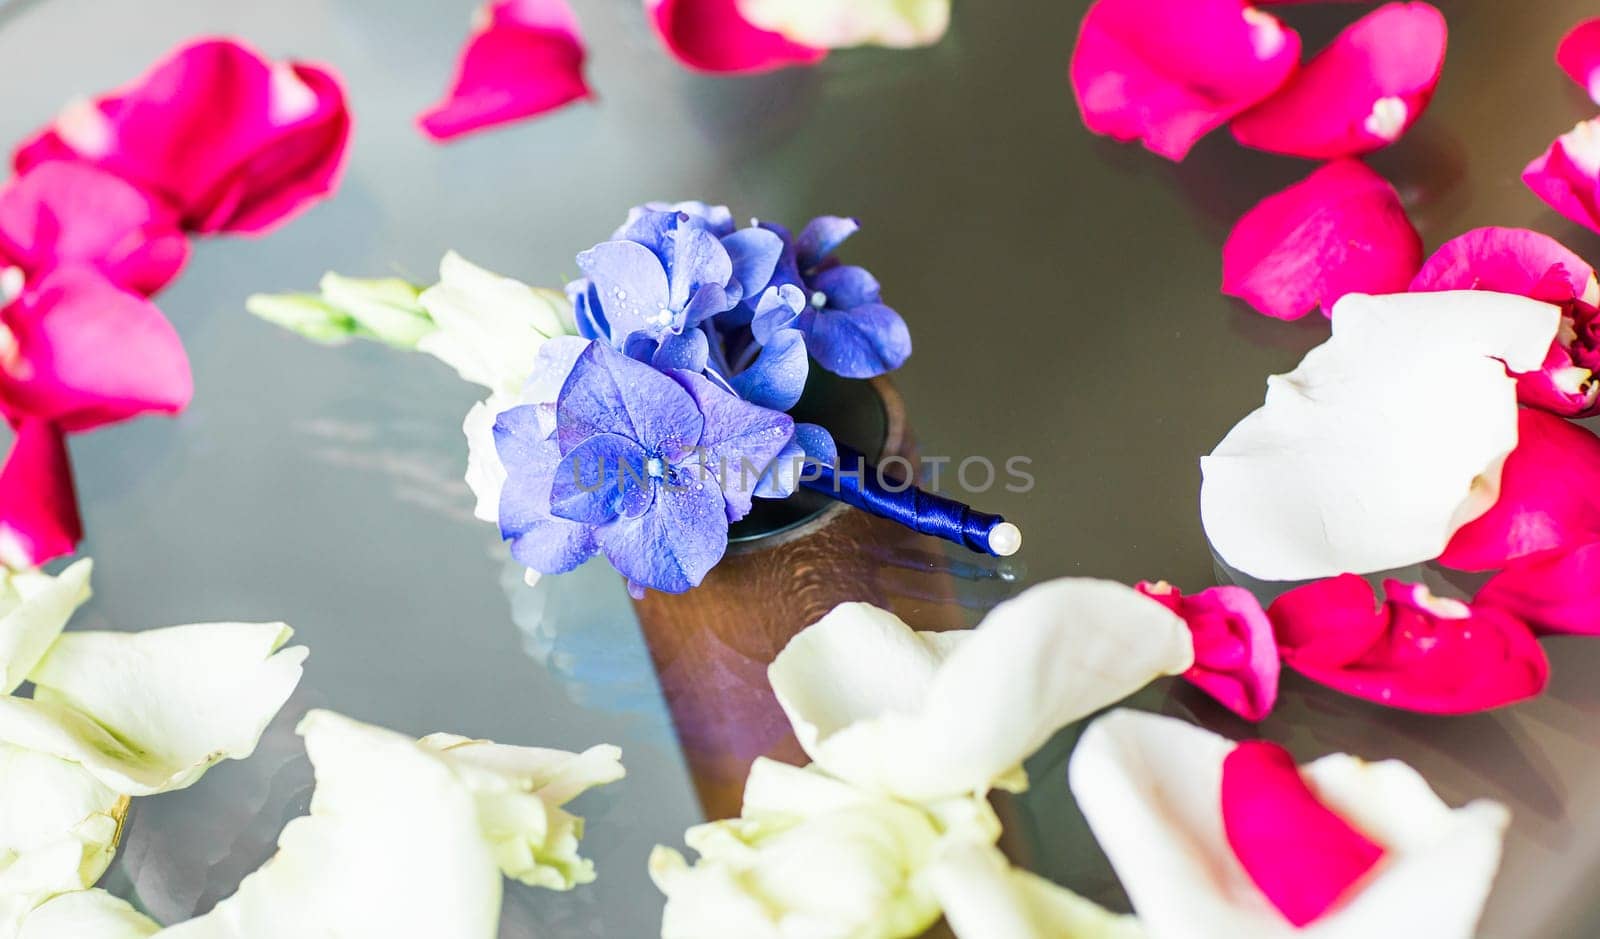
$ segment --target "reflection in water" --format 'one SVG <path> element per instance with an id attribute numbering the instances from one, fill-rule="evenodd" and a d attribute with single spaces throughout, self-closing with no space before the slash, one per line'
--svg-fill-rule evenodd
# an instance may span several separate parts
<path id="1" fill-rule="evenodd" d="M 501 584 L 528 655 L 556 678 L 572 701 L 589 709 L 625 714 L 638 719 L 646 734 L 670 745 L 670 730 L 651 658 L 642 641 L 624 581 L 600 556 L 568 574 L 542 577 L 532 587 L 525 582 L 523 565 L 508 560 L 501 575 Z"/>
<path id="2" fill-rule="evenodd" d="M 317 441 L 308 448 L 315 459 L 342 470 L 355 470 L 388 478 L 395 501 L 425 509 L 449 519 L 473 520 L 473 498 L 464 482 L 465 448 L 458 431 L 453 429 L 447 446 L 441 446 L 437 428 L 410 420 L 390 421 L 384 427 L 372 422 L 325 419 L 303 420 L 295 430 Z"/>
<path id="3" fill-rule="evenodd" d="M 254 754 L 247 760 L 226 761 L 211 768 L 200 781 L 188 789 L 133 800 L 121 847 L 101 886 L 129 900 L 162 923 L 176 923 L 209 911 L 217 902 L 233 894 L 242 879 L 266 862 L 275 852 L 277 839 L 286 821 L 308 812 L 314 777 L 303 743 L 293 730 L 311 704 L 300 690 L 289 700 L 265 732 Z"/>

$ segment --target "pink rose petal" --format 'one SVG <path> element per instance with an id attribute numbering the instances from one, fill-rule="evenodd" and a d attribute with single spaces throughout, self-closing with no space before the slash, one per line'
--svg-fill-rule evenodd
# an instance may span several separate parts
<path id="1" fill-rule="evenodd" d="M 1472 230 L 1442 245 L 1425 263 L 1409 288 L 1414 291 L 1477 289 L 1523 295 L 1562 307 L 1564 325 L 1540 371 L 1517 374 L 1519 398 L 1523 403 L 1567 416 L 1586 416 L 1600 408 L 1600 384 L 1593 377 L 1600 365 L 1600 285 L 1591 266 L 1552 237 L 1524 229 L 1491 227 Z"/>
<path id="2" fill-rule="evenodd" d="M 1477 289 L 1521 295 L 1560 305 L 1583 299 L 1592 304 L 1600 300 L 1600 285 L 1596 284 L 1594 270 L 1587 262 L 1550 236 L 1526 229 L 1495 227 L 1473 229 L 1441 245 L 1424 263 L 1409 288 L 1414 291 L 1441 291 Z"/>
<path id="3" fill-rule="evenodd" d="M 97 267 L 111 279 L 130 290 L 146 295 L 159 291 L 181 271 L 190 250 L 173 211 L 130 183 L 86 164 L 54 161 L 38 165 L 0 187 L 0 265 L 17 265 L 31 279 L 58 265 L 85 264 Z"/>
<path id="4" fill-rule="evenodd" d="M 1540 199 L 1563 216 L 1592 230 L 1600 231 L 1600 205 L 1597 201 L 1597 181 L 1600 177 L 1600 117 L 1577 124 L 1573 130 L 1557 138 L 1544 153 L 1528 164 L 1523 173 L 1522 180 Z"/>
<path id="5" fill-rule="evenodd" d="M 1540 633 L 1600 635 L 1600 541 L 1563 551 L 1551 551 L 1514 561 L 1484 585 L 1474 600 L 1474 606 L 1495 608 L 1523 620 Z"/>
<path id="6" fill-rule="evenodd" d="M 1500 568 L 1509 561 L 1550 550 L 1567 549 L 1600 540 L 1600 437 L 1579 425 L 1538 410 L 1523 409 L 1519 412 L 1518 443 L 1501 471 L 1500 496 L 1488 512 L 1458 530 L 1438 561 L 1454 569 L 1477 571 Z"/>
<path id="7" fill-rule="evenodd" d="M 1322 917 L 1357 886 L 1385 855 L 1385 850 L 1323 804 L 1305 783 L 1291 755 L 1282 747 L 1266 741 L 1249 741 L 1239 744 L 1223 761 L 1221 783 L 1222 819 L 1229 846 L 1252 881 L 1293 926 L 1303 927 Z"/>
<path id="8" fill-rule="evenodd" d="M 96 100 L 68 108 L 56 122 L 22 145 L 13 158 L 19 172 L 53 159 L 79 160 L 97 165 L 164 199 L 176 208 L 186 229 L 203 233 L 259 234 L 278 226 L 336 189 L 346 152 L 351 122 L 340 81 L 325 68 L 290 62 L 272 63 L 236 41 L 209 38 L 178 49 L 129 86 Z"/>
<path id="9" fill-rule="evenodd" d="M 418 125 L 430 138 L 441 141 L 542 114 L 592 96 L 583 74 L 586 51 L 575 16 L 565 0 L 499 0 L 489 7 L 487 21 L 469 40 L 463 52 L 449 94 L 419 117 Z"/>
<path id="10" fill-rule="evenodd" d="M 1239 220 L 1224 246 L 1222 293 L 1243 299 L 1260 312 L 1281 319 L 1297 319 L 1319 306 L 1326 315 L 1336 301 L 1347 293 L 1385 294 L 1404 291 L 1422 260 L 1423 244 L 1391 184 L 1357 160 L 1338 160 L 1321 167 L 1304 180 L 1261 201 Z"/>
<path id="11" fill-rule="evenodd" d="M 1135 589 L 1181 616 L 1190 627 L 1195 653 L 1195 664 L 1183 677 L 1247 720 L 1260 721 L 1270 714 L 1276 699 L 1279 675 L 1279 659 L 1271 623 L 1255 597 L 1241 587 L 1218 586 L 1187 597 L 1169 584 L 1144 582 Z"/>
<path id="12" fill-rule="evenodd" d="M 1418 3 L 1390 3 L 1367 14 L 1338 35 L 1330 45 L 1311 60 L 1275 95 L 1233 120 L 1232 131 L 1241 144 L 1271 152 L 1316 159 L 1358 155 L 1387 146 L 1403 135 L 1429 105 L 1442 70 L 1448 38 L 1444 17 L 1433 5 Z"/>
<path id="13" fill-rule="evenodd" d="M 1124 141 L 1139 140 L 1151 151 L 1173 160 L 1182 160 L 1197 140 L 1277 90 L 1296 69 L 1300 52 L 1300 36 L 1272 17 L 1239 0 L 1097 0 L 1085 15 L 1071 61 L 1071 82 L 1085 125 L 1093 132 Z"/>
<path id="14" fill-rule="evenodd" d="M 1556 61 L 1563 70 L 1598 103 L 1600 103 L 1600 19 L 1591 19 L 1577 24 L 1561 39 L 1556 52 Z"/>
<path id="15" fill-rule="evenodd" d="M 1526 623 L 1500 609 L 1433 597 L 1423 586 L 1386 581 L 1386 602 L 1376 608 L 1370 587 L 1357 575 L 1348 574 L 1302 586 L 1283 595 L 1269 609 L 1284 663 L 1312 680 L 1356 697 L 1405 710 L 1443 714 L 1471 713 L 1505 705 L 1537 695 L 1548 682 L 1548 660 Z"/>
<path id="16" fill-rule="evenodd" d="M 15 427 L 15 438 L 0 470 L 0 564 L 16 569 L 27 569 L 72 552 L 83 536 L 64 437 L 60 430 L 45 420 L 25 420 Z"/>
<path id="17" fill-rule="evenodd" d="M 146 299 L 120 289 L 92 267 L 59 268 L 29 287 L 20 298 L 0 314 L 0 414 L 49 420 L 65 431 L 83 431 L 145 413 L 177 413 L 187 406 L 194 390 L 188 362 L 178 335 L 159 310 Z"/>
<path id="18" fill-rule="evenodd" d="M 714 73 L 759 73 L 792 66 L 814 65 L 827 55 L 827 50 L 794 43 L 777 33 L 765 31 L 753 25 L 739 12 L 737 0 L 645 0 L 646 9 L 658 34 L 668 49 L 679 61 L 693 69 Z"/>

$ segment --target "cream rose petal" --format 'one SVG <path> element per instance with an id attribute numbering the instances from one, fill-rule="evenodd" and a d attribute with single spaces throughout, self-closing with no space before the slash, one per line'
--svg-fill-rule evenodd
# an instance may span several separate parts
<path id="1" fill-rule="evenodd" d="M 416 349 L 434 356 L 454 368 L 464 380 L 485 386 L 494 392 L 514 396 L 519 392 L 532 369 L 540 346 L 549 338 L 574 332 L 568 325 L 573 319 L 569 301 L 559 292 L 537 289 L 478 267 L 452 252 L 441 261 L 439 284 L 423 292 L 419 300 L 439 329 L 420 339 Z"/>
<path id="2" fill-rule="evenodd" d="M 1115 914 L 1086 899 L 1037 875 L 1011 866 L 997 848 L 988 845 L 968 843 L 951 846 L 925 873 L 944 911 L 945 918 L 958 939 L 1142 939 L 1146 935 L 1134 917 Z"/>
<path id="3" fill-rule="evenodd" d="M 61 633 L 73 613 L 89 598 L 92 561 L 86 558 L 73 563 L 59 575 L 53 577 L 40 571 L 10 573 L 0 568 L 0 667 L 4 668 L 2 693 L 10 694 L 23 683 L 50 646 Z"/>
<path id="4" fill-rule="evenodd" d="M 471 790 L 477 801 L 483 836 L 490 844 L 503 873 L 528 885 L 564 890 L 595 880 L 594 864 L 577 854 L 583 831 L 583 820 L 560 808 L 588 789 L 620 780 L 625 774 L 617 747 L 602 744 L 579 754 L 556 750 L 501 745 L 447 734 L 435 734 L 422 739 L 419 745 L 437 752 Z"/>
<path id="5" fill-rule="evenodd" d="M 498 415 L 520 403 L 517 399 L 508 395 L 497 394 L 473 406 L 463 422 L 463 432 L 468 442 L 468 463 L 465 480 L 476 498 L 474 513 L 476 518 L 489 522 L 498 522 L 501 495 L 508 474 L 499 456 L 493 429 Z"/>
<path id="6" fill-rule="evenodd" d="M 43 903 L 26 916 L 15 935 L 15 939 L 146 939 L 160 932 L 160 926 L 124 901 L 98 888 L 63 894 Z"/>
<path id="7" fill-rule="evenodd" d="M 761 760 L 753 771 L 744 817 L 690 828 L 685 840 L 701 857 L 692 866 L 675 850 L 659 846 L 649 860 L 651 876 L 669 899 L 662 923 L 662 939 L 798 939 L 824 936 L 857 939 L 894 939 L 918 935 L 938 918 L 938 906 L 918 872 L 933 858 L 942 837 L 931 816 L 917 807 L 867 793 L 813 772 Z"/>
<path id="8" fill-rule="evenodd" d="M 43 898 L 65 892 L 82 890 L 96 883 L 111 862 L 129 801 L 127 797 L 106 787 L 77 765 L 43 754 L 0 743 L 0 782 L 5 796 L 0 802 L 0 895 Z"/>
<path id="9" fill-rule="evenodd" d="M 938 42 L 948 30 L 952 0 L 738 0 L 739 11 L 750 21 L 764 29 L 779 33 L 794 42 L 818 48 L 841 48 L 870 45 L 904 48 L 928 45 Z"/>
<path id="10" fill-rule="evenodd" d="M 1494 878 L 1509 817 L 1503 805 L 1482 800 L 1453 811 L 1438 798 L 1415 771 L 1396 761 L 1368 764 L 1347 755 L 1333 755 L 1301 767 L 1303 778 L 1324 804 L 1383 847 L 1388 853 L 1367 881 L 1328 914 L 1297 931 L 1258 890 L 1232 852 L 1224 832 L 1221 808 L 1222 763 L 1236 744 L 1181 720 L 1118 710 L 1096 721 L 1081 738 L 1068 769 L 1071 788 L 1094 834 L 1111 861 L 1151 939 L 1367 939 L 1374 936 L 1427 936 L 1431 939 L 1470 938 Z"/>
<path id="11" fill-rule="evenodd" d="M 868 789 L 922 801 L 1027 784 L 1020 764 L 1063 726 L 1128 695 L 1160 676 L 1184 672 L 1194 661 L 1189 630 L 1180 618 L 1129 588 L 1107 581 L 1063 579 L 1036 586 L 993 610 L 976 630 L 960 633 L 918 633 L 890 613 L 862 604 L 844 604 L 796 637 L 772 664 L 768 675 L 805 751 L 827 773 Z"/>
<path id="12" fill-rule="evenodd" d="M 317 778 L 309 815 L 290 821 L 280 836 L 278 853 L 208 914 L 161 932 L 162 939 L 358 939 L 411 936 L 447 939 L 493 939 L 498 933 L 502 880 L 489 845 L 482 839 L 474 796 L 438 755 L 405 736 L 324 711 L 312 711 L 299 725 Z"/>
<path id="13" fill-rule="evenodd" d="M 133 633 L 73 632 L 59 638 L 30 676 L 36 686 L 34 699 L 0 698 L 0 740 L 77 763 L 111 789 L 136 796 L 185 788 L 221 759 L 246 757 L 253 751 L 262 732 L 298 684 L 306 651 L 302 646 L 279 650 L 293 633 L 285 624 L 200 624 Z"/>
<path id="14" fill-rule="evenodd" d="M 1497 498 L 1501 465 L 1518 441 L 1516 383 L 1505 372 L 1539 369 L 1561 320 L 1557 307 L 1524 298 L 1480 290 L 1379 296 L 1348 295 L 1334 306 L 1332 339 L 1310 352 L 1293 372 L 1269 378 L 1265 404 L 1237 425 L 1202 463 L 1201 519 L 1214 549 L 1227 565 L 1259 580 L 1288 581 L 1392 569 L 1438 557 L 1457 529 L 1486 511 Z"/>

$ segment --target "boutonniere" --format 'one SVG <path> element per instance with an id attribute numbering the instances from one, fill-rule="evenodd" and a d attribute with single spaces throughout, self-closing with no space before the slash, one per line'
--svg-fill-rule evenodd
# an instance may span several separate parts
<path id="1" fill-rule="evenodd" d="M 395 280 L 365 281 L 329 275 L 318 294 L 251 298 L 251 311 L 320 342 L 366 337 L 432 354 L 492 394 L 467 416 L 468 480 L 478 498 L 478 517 L 497 523 L 515 558 L 536 574 L 565 574 L 599 553 L 627 578 L 636 597 L 648 588 L 678 594 L 699 585 L 728 549 L 730 525 L 748 516 L 756 499 L 786 499 L 805 488 L 978 551 L 1004 556 L 1020 549 L 1021 533 L 1014 525 L 891 476 L 820 427 L 791 417 L 815 369 L 849 379 L 874 379 L 903 365 L 912 351 L 909 328 L 869 272 L 836 256 L 858 227 L 854 220 L 823 216 L 794 234 L 769 222 L 738 229 L 729 210 L 700 203 L 652 204 L 635 208 L 613 236 L 576 256 L 583 277 L 559 292 L 532 288 L 447 255 L 438 284 L 427 289 Z"/>

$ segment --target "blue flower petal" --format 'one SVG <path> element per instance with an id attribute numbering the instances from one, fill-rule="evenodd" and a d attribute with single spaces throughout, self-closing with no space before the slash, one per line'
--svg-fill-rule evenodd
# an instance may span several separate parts
<path id="1" fill-rule="evenodd" d="M 757 342 L 764 344 L 778 331 L 791 328 L 806 305 L 805 294 L 796 286 L 784 285 L 767 290 L 763 295 L 751 323 L 751 328 Z"/>
<path id="2" fill-rule="evenodd" d="M 676 331 L 700 325 L 710 318 L 726 311 L 739 303 L 736 286 L 729 288 L 735 290 L 735 294 L 730 294 L 723 287 L 713 284 L 705 284 L 695 291 L 690 301 L 677 318 L 672 329 Z"/>
<path id="3" fill-rule="evenodd" d="M 637 518 L 622 518 L 597 530 L 597 541 L 614 568 L 634 582 L 668 593 L 682 593 L 698 585 L 725 553 L 728 541 L 728 525 L 723 497 L 716 485 L 693 477 L 683 485 L 674 486 L 658 483 L 653 506 Z"/>
<path id="4" fill-rule="evenodd" d="M 787 412 L 801 397 L 808 376 L 809 362 L 804 334 L 794 329 L 781 329 L 769 337 L 756 361 L 733 379 L 731 383 L 740 396 L 753 405 Z"/>
<path id="5" fill-rule="evenodd" d="M 546 574 L 558 574 L 574 569 L 599 550 L 590 526 L 552 517 L 550 513 L 550 493 L 556 469 L 561 459 L 559 449 L 553 440 L 542 438 L 536 406 L 512 408 L 498 416 L 495 428 L 496 446 L 509 475 L 502 490 L 499 512 L 502 537 L 512 541 L 512 554 L 520 563 Z"/>
<path id="6" fill-rule="evenodd" d="M 806 457 L 810 460 L 830 466 L 836 466 L 840 463 L 837 445 L 830 432 L 823 427 L 812 423 L 798 423 L 795 428 L 795 439 L 800 445 Z"/>
<path id="7" fill-rule="evenodd" d="M 832 216 L 823 216 L 815 219 L 804 228 L 795 242 L 795 246 L 799 267 L 803 270 L 809 270 L 817 266 L 860 229 L 855 219 Z"/>
<path id="8" fill-rule="evenodd" d="M 586 339 L 610 339 L 610 332 L 598 295 L 591 281 L 586 278 L 569 283 L 566 287 L 566 293 L 574 309 L 574 316 L 579 335 Z"/>
<path id="9" fill-rule="evenodd" d="M 908 329 L 900 315 L 890 308 L 879 304 L 870 304 L 847 311 L 827 309 L 808 313 L 802 320 L 810 353 L 825 368 L 846 378 L 872 378 L 900 367 L 911 354 L 912 348 Z"/>
<path id="10" fill-rule="evenodd" d="M 613 241 L 600 244 L 578 255 L 577 263 L 592 282 L 610 327 L 609 334 L 614 338 L 627 336 L 638 330 L 660 330 L 662 324 L 660 312 L 669 309 L 670 295 L 667 274 L 659 258 L 646 247 L 630 241 Z"/>
<path id="11" fill-rule="evenodd" d="M 806 472 L 807 463 L 837 467 L 839 462 L 837 447 L 830 433 L 819 425 L 807 423 L 795 424 L 794 437 L 774 462 L 755 489 L 755 497 L 770 499 L 787 499 L 799 488 L 801 475 Z M 817 477 L 814 471 L 810 478 Z"/>
<path id="12" fill-rule="evenodd" d="M 752 404 L 722 391 L 701 375 L 679 371 L 673 375 L 691 395 L 706 419 L 696 456 L 700 466 L 711 471 L 720 482 L 730 523 L 744 517 L 750 510 L 755 487 L 792 436 L 794 423 L 788 415 Z"/>
<path id="13" fill-rule="evenodd" d="M 879 282 L 865 269 L 855 266 L 838 266 L 823 271 L 811 278 L 810 285 L 813 291 L 824 294 L 827 308 L 847 311 L 858 307 L 882 302 Z"/>
<path id="14" fill-rule="evenodd" d="M 625 356 L 634 360 L 648 364 L 653 362 L 660 343 L 648 333 L 644 331 L 638 331 L 626 337 L 621 346 L 621 350 Z"/>
<path id="15" fill-rule="evenodd" d="M 602 525 L 612 521 L 620 515 L 637 516 L 648 508 L 652 491 L 646 453 L 636 442 L 614 434 L 603 434 L 589 439 L 568 453 L 556 468 L 550 491 L 550 515 L 590 525 Z"/>
<path id="16" fill-rule="evenodd" d="M 651 357 L 651 363 L 656 369 L 664 371 L 678 369 L 699 372 L 705 369 L 709 360 L 710 344 L 707 335 L 701 328 L 691 328 L 680 335 L 668 334 L 663 338 Z"/>
<path id="17" fill-rule="evenodd" d="M 783 240 L 773 232 L 758 228 L 748 228 L 736 232 L 722 239 L 722 243 L 728 252 L 733 266 L 733 278 L 740 283 L 745 297 L 759 296 L 770 284 L 784 250 Z"/>
<path id="18" fill-rule="evenodd" d="M 613 236 L 613 240 L 635 240 L 653 247 L 651 242 L 640 240 L 654 231 L 669 230 L 680 225 L 690 225 L 707 229 L 719 238 L 731 233 L 735 227 L 734 217 L 728 207 L 696 201 L 673 203 L 654 201 L 631 209 L 626 222 Z"/>
<path id="19" fill-rule="evenodd" d="M 733 276 L 733 264 L 728 252 L 717 238 L 706 230 L 697 228 L 679 228 L 674 235 L 674 250 L 669 273 L 670 281 L 669 306 L 672 311 L 684 311 L 699 288 L 708 285 L 726 287 Z M 609 302 L 609 295 L 602 289 L 602 298 Z"/>
<path id="20" fill-rule="evenodd" d="M 671 378 L 648 365 L 632 360 L 601 342 L 593 342 L 578 359 L 557 403 L 557 437 L 563 455 L 598 434 L 617 434 L 635 441 L 651 453 L 673 458 L 692 450 L 699 443 L 705 421 L 690 395 Z"/>

